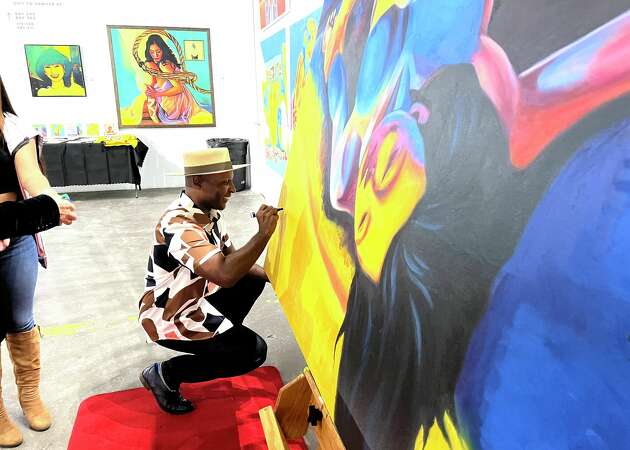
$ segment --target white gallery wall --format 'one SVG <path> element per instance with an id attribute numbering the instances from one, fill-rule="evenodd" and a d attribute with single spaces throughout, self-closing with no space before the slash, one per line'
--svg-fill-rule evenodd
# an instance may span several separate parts
<path id="1" fill-rule="evenodd" d="M 222 137 L 244 138 L 250 140 L 252 189 L 265 195 L 269 204 L 276 201 L 283 179 L 266 165 L 262 146 L 265 126 L 261 98 L 261 89 L 264 64 L 260 45 L 261 41 L 283 30 L 321 6 L 323 0 L 291 0 L 286 14 L 264 30 L 259 29 L 259 0 L 208 1 L 189 0 L 183 8 L 173 8 L 171 2 L 138 0 L 111 0 L 107 3 L 76 0 L 0 0 L 0 38 L 3 43 L 3 57 L 0 62 L 0 72 L 17 111 L 31 123 L 108 123 L 117 124 L 116 105 L 107 30 L 106 25 L 126 25 L 205 28 L 210 30 L 216 121 L 216 127 L 164 128 L 125 128 L 119 132 L 134 134 L 150 148 L 142 170 L 142 188 L 178 187 L 183 184 L 182 178 L 168 175 L 180 166 L 182 150 L 206 147 L 207 138 Z M 80 45 L 87 97 L 39 98 L 31 96 L 24 44 Z M 100 185 L 93 186 L 62 188 L 66 191 L 130 189 L 125 185 Z M 287 45 L 290 38 L 287 31 Z"/>
<path id="2" fill-rule="evenodd" d="M 249 139 L 251 147 L 253 190 L 263 190 L 267 182 L 259 137 L 259 85 L 257 81 L 255 59 L 259 50 L 255 36 L 257 24 L 252 0 L 217 1 L 190 0 L 177 7 L 171 2 L 136 0 L 111 0 L 106 3 L 76 0 L 0 0 L 0 40 L 3 44 L 0 73 L 18 113 L 33 123 L 117 123 L 115 95 L 106 25 L 124 25 L 210 28 L 213 77 L 215 93 L 216 127 L 166 129 L 162 128 L 121 129 L 122 133 L 134 134 L 150 147 L 142 172 L 142 188 L 152 188 L 182 186 L 182 178 L 166 175 L 178 168 L 183 150 L 206 147 L 206 139 L 214 137 L 232 137 Z M 34 98 L 31 94 L 24 48 L 24 44 L 79 45 L 86 84 L 87 98 Z M 129 189 L 128 185 L 92 186 L 67 190 Z"/>

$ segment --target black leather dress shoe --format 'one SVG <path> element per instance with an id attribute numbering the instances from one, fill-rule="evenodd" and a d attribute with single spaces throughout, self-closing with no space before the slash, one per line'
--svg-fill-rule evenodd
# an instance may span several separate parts
<path id="1" fill-rule="evenodd" d="M 170 414 L 185 414 L 194 410 L 194 405 L 188 400 L 183 398 L 178 390 L 173 390 L 168 387 L 163 380 L 159 372 L 159 363 L 156 363 L 144 369 L 139 377 L 142 384 L 145 388 L 151 391 L 161 409 Z"/>

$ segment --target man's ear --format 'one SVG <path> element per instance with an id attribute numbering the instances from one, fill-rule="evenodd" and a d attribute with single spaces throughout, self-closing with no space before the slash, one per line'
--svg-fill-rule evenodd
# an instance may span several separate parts
<path id="1" fill-rule="evenodd" d="M 191 177 L 192 179 L 192 185 L 195 187 L 200 187 L 202 182 L 202 177 L 197 175 L 195 175 Z"/>

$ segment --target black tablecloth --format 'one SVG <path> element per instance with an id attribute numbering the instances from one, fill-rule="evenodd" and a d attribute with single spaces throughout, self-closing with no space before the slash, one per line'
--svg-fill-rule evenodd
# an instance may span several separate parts
<path id="1" fill-rule="evenodd" d="M 141 175 L 139 169 L 143 163 L 149 148 L 139 140 L 135 148 L 129 145 L 121 146 L 106 146 L 102 143 L 78 142 L 67 141 L 59 143 L 44 143 L 43 150 L 43 156 L 47 177 L 52 186 L 88 185 L 99 184 L 130 183 L 139 188 L 141 184 Z"/>

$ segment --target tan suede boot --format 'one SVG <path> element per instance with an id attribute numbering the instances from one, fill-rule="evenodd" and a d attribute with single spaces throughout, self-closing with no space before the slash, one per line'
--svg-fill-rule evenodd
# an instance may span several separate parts
<path id="1" fill-rule="evenodd" d="M 19 396 L 19 401 L 30 427 L 34 430 L 39 431 L 47 430 L 51 425 L 51 417 L 40 397 L 39 389 L 40 379 L 40 337 L 39 328 L 35 327 L 29 331 L 20 333 L 7 333 L 7 342 L 14 369 L 15 378 Z"/>
<path id="2" fill-rule="evenodd" d="M 0 447 L 15 447 L 21 444 L 23 440 L 22 434 L 20 431 L 11 420 L 6 411 L 2 399 L 2 389 L 0 383 Z M 0 363 L 0 381 L 2 376 L 2 371 L 1 360 Z"/>

